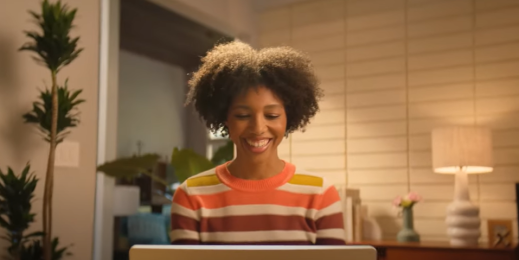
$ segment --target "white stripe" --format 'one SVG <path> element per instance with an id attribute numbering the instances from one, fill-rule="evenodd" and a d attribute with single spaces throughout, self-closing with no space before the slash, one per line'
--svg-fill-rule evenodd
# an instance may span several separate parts
<path id="1" fill-rule="evenodd" d="M 316 234 L 311 232 L 299 231 L 294 231 L 277 230 L 273 231 L 254 231 L 232 232 L 204 232 L 200 233 L 201 240 L 204 242 L 251 242 L 274 241 L 307 241 L 315 243 L 316 239 Z"/>
<path id="2" fill-rule="evenodd" d="M 173 242 L 173 240 L 185 239 L 200 240 L 200 236 L 198 232 L 189 230 L 175 229 L 177 230 L 174 230 L 170 231 L 170 238 Z"/>
<path id="3" fill-rule="evenodd" d="M 317 230 L 317 238 L 329 238 L 345 240 L 345 234 L 344 229 L 320 229 L 322 230 Z"/>
<path id="4" fill-rule="evenodd" d="M 257 205 L 251 204 L 247 205 L 242 205 L 230 206 L 214 209 L 208 209 L 204 208 L 200 209 L 201 217 L 212 217 L 233 216 L 256 215 L 269 215 L 292 216 L 300 216 L 312 219 L 315 219 L 318 210 L 312 209 L 308 209 L 301 207 L 294 207 L 284 206 L 269 204 L 259 204 Z"/>
<path id="5" fill-rule="evenodd" d="M 215 195 L 219 193 L 224 192 L 231 190 L 229 187 L 221 183 L 219 184 L 209 186 L 189 187 L 189 195 L 202 195 L 213 194 Z"/>
<path id="6" fill-rule="evenodd" d="M 280 190 L 289 192 L 297 194 L 322 194 L 323 192 L 323 188 L 321 187 L 307 185 L 303 185 L 287 183 L 277 188 L 277 190 Z"/>
<path id="7" fill-rule="evenodd" d="M 338 213 L 342 213 L 342 202 L 340 201 L 338 201 L 334 203 L 325 208 L 324 208 L 317 212 L 315 218 L 316 220 L 322 217 L 327 216 Z"/>
<path id="8" fill-rule="evenodd" d="M 172 215 L 174 213 L 190 218 L 194 219 L 198 221 L 200 220 L 198 212 L 184 207 L 178 204 L 174 203 L 173 203 L 171 207 L 171 211 Z"/>

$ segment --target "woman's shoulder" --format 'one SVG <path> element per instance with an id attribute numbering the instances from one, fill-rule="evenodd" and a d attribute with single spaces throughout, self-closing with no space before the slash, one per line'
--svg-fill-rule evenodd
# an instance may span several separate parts
<path id="1" fill-rule="evenodd" d="M 288 182 L 293 185 L 307 186 L 319 188 L 322 190 L 326 190 L 331 187 L 334 187 L 334 183 L 330 181 L 329 177 L 325 174 L 310 170 L 294 165 L 295 170 L 293 175 Z"/>
<path id="2" fill-rule="evenodd" d="M 206 180 L 216 177 L 216 167 L 209 169 L 198 173 L 191 176 L 186 179 L 183 183 L 189 186 L 195 185 L 204 180 Z"/>
<path id="3" fill-rule="evenodd" d="M 181 188 L 189 194 L 196 193 L 201 190 L 203 192 L 208 189 L 214 189 L 215 186 L 220 186 L 222 183 L 217 175 L 216 170 L 217 172 L 217 166 L 208 170 L 203 171 L 188 178 L 182 183 L 180 184 Z"/>

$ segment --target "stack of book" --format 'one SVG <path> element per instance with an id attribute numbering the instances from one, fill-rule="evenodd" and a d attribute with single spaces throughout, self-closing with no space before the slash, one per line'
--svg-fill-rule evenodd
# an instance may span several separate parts
<path id="1" fill-rule="evenodd" d="M 337 189 L 342 202 L 343 208 L 343 212 L 345 231 L 346 242 L 352 242 L 361 241 L 363 238 L 363 213 L 360 196 L 360 191 L 357 189 L 349 188 L 345 186 L 338 186 Z"/>

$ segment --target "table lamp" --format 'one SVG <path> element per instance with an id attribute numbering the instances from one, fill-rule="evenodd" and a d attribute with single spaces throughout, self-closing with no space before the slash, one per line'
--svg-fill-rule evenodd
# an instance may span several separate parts
<path id="1" fill-rule="evenodd" d="M 479 207 L 471 203 L 468 187 L 468 174 L 476 174 L 493 172 L 492 138 L 492 134 L 490 130 L 482 127 L 462 126 L 451 126 L 438 128 L 432 131 L 432 162 L 434 172 L 441 174 L 454 174 L 455 180 L 454 195 L 453 202 L 448 205 L 446 215 L 447 234 L 450 240 L 450 244 L 454 246 L 476 246 L 481 235 L 480 227 Z"/>

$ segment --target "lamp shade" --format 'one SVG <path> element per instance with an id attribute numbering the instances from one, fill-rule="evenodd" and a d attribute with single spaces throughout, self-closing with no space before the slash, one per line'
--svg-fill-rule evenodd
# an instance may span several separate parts
<path id="1" fill-rule="evenodd" d="M 122 185 L 115 185 L 114 189 L 113 212 L 114 216 L 127 216 L 132 215 L 138 213 L 140 205 L 140 189 L 138 186 Z"/>
<path id="2" fill-rule="evenodd" d="M 451 126 L 438 128 L 432 131 L 432 158 L 433 168 L 436 173 L 449 174 L 453 174 L 462 171 L 469 173 L 487 173 L 493 171 L 492 134 L 490 130 L 482 127 L 460 126 Z"/>

